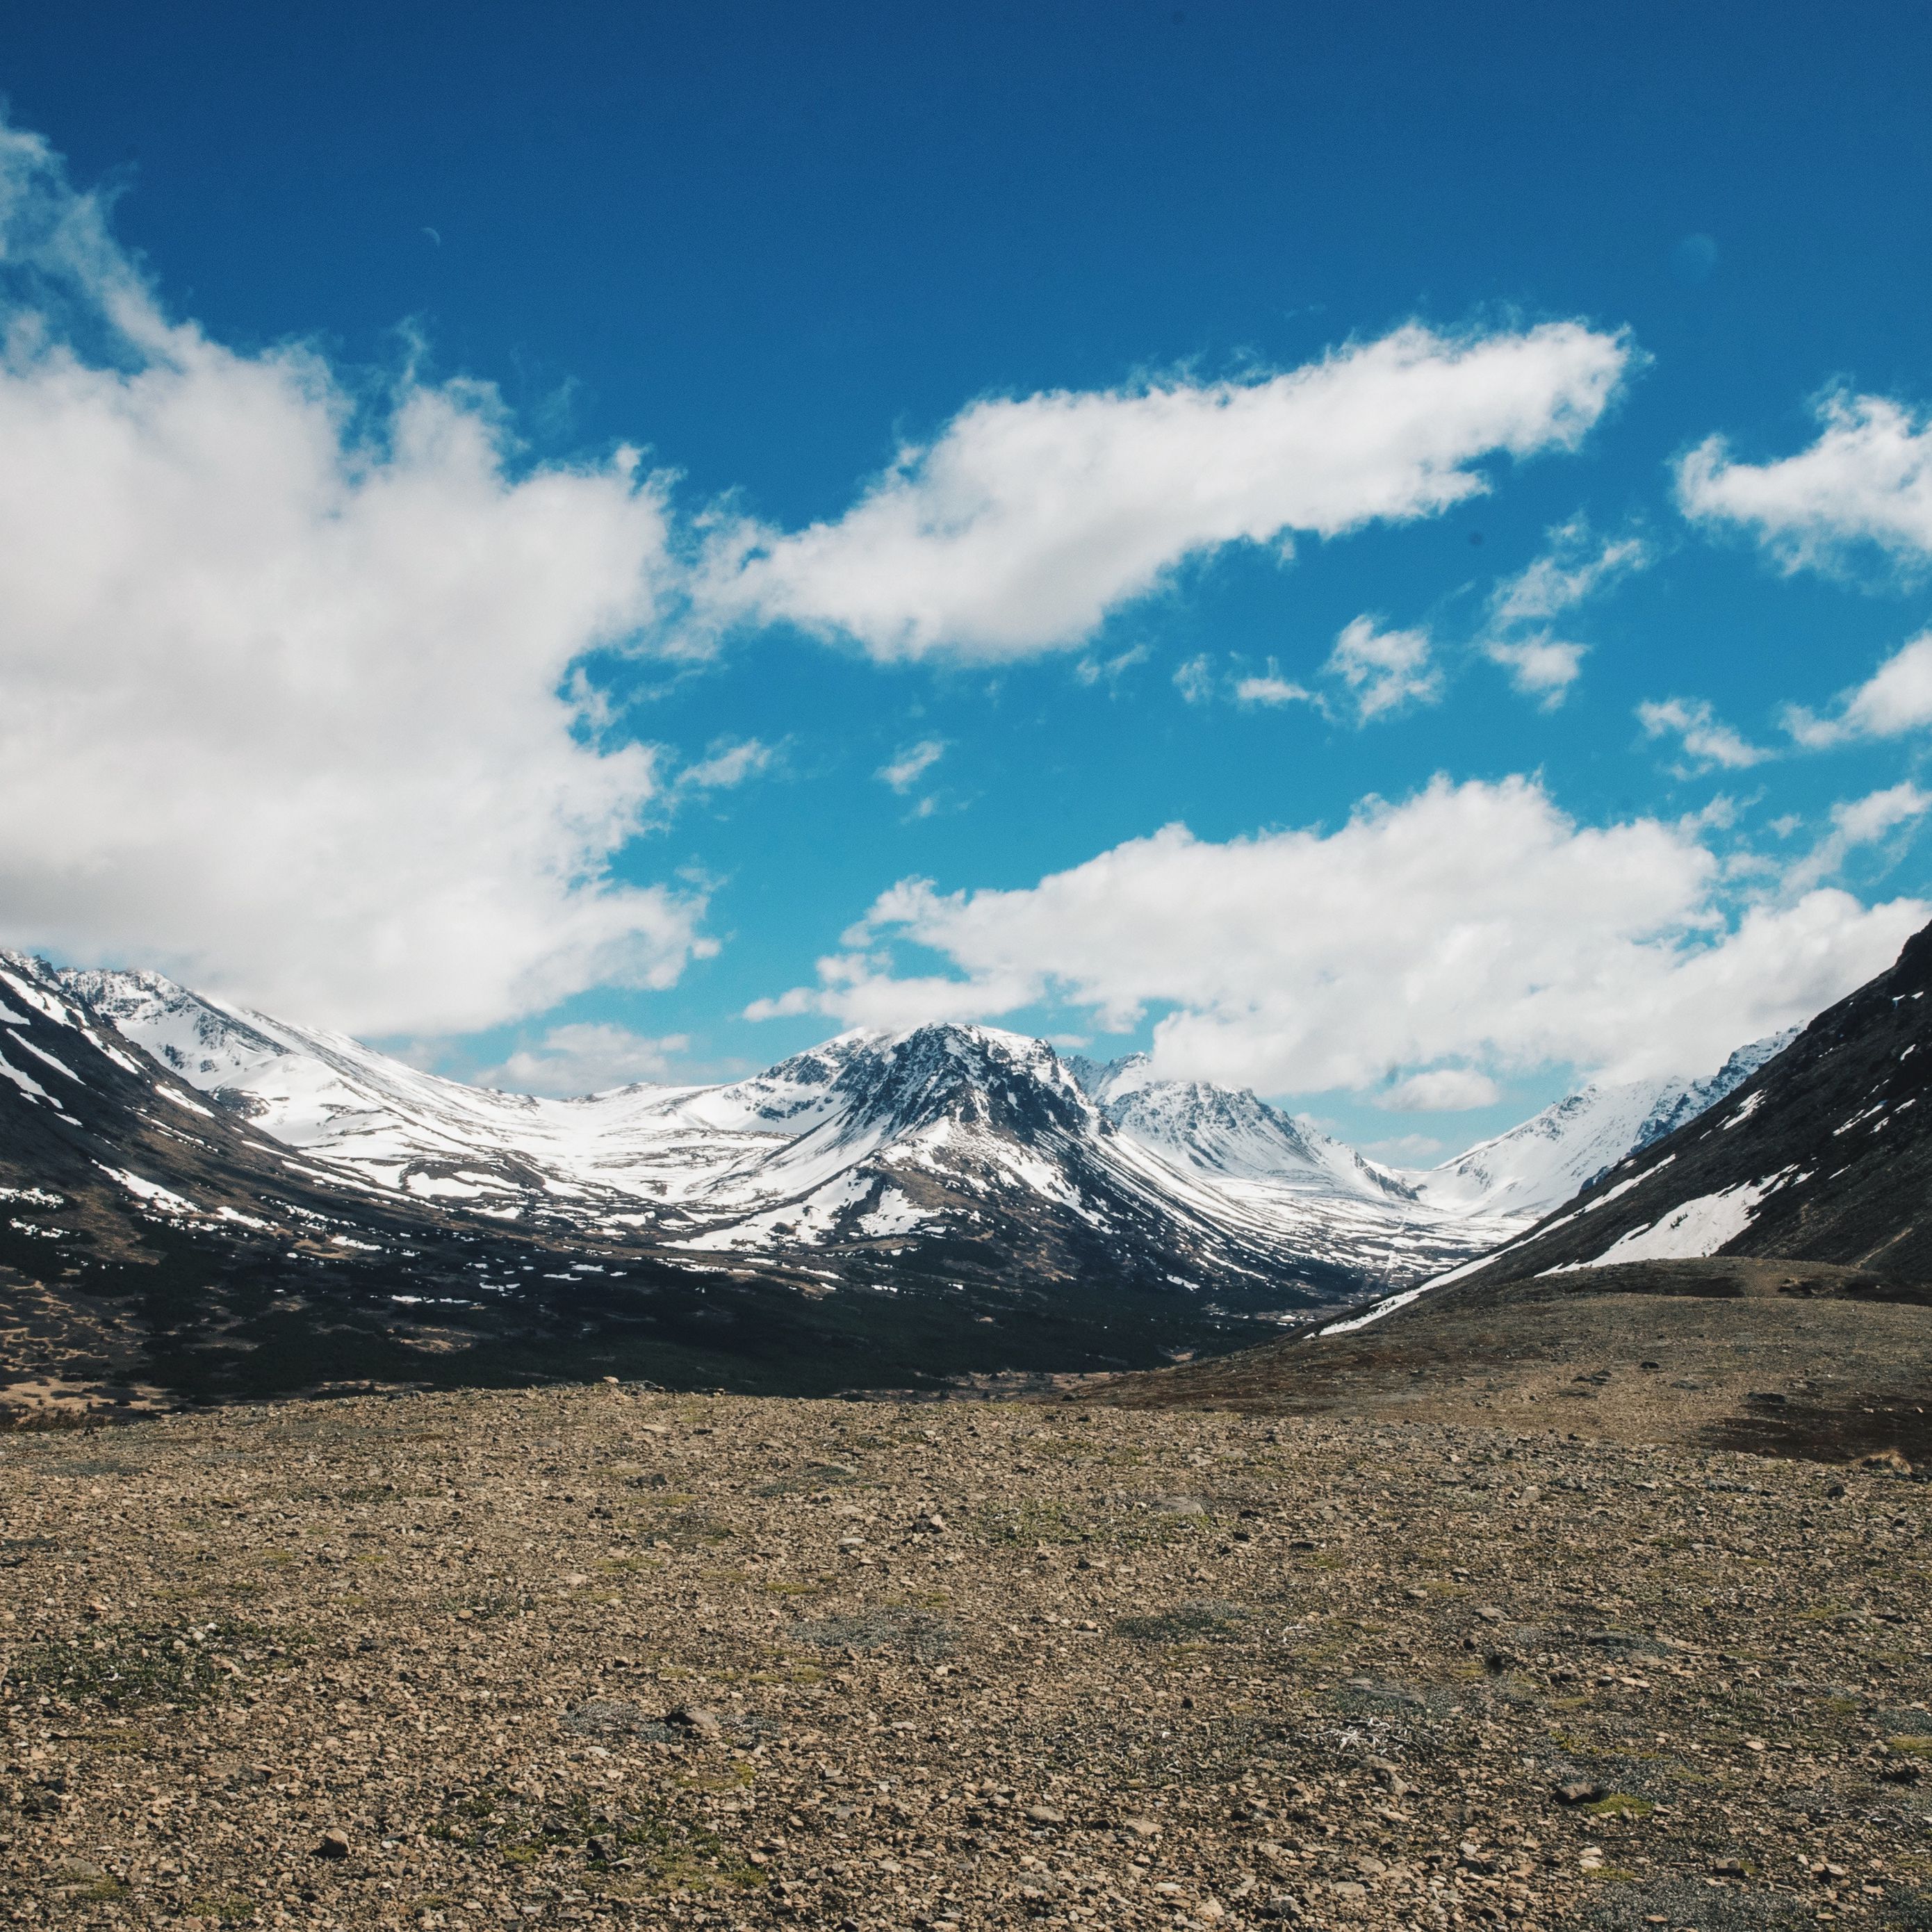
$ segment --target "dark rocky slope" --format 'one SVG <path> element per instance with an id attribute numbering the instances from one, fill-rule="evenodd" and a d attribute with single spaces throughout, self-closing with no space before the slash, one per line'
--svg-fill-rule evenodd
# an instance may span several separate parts
<path id="1" fill-rule="evenodd" d="M 1932 928 L 1910 940 L 1893 969 L 1823 1014 L 1782 1052 L 1702 1116 L 1612 1168 L 1572 1203 L 1495 1254 L 1365 1321 L 1358 1318 L 1216 1360 L 1110 1382 L 1095 1394 L 1128 1406 L 1198 1405 L 1288 1412 L 1356 1411 L 1441 1420 L 1506 1417 L 1542 1427 L 1556 1422 L 1636 1441 L 1693 1442 L 1838 1459 L 1876 1454 L 1932 1463 Z"/>

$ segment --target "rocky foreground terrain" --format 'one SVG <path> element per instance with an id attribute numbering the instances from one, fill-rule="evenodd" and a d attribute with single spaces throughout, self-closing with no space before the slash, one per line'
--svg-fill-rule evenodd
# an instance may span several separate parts
<path id="1" fill-rule="evenodd" d="M 1593 1926 L 1609 1928 L 1932 1925 L 1932 1496 L 1891 1453 L 1841 1466 L 1706 1448 L 1658 1409 L 1648 1442 L 1602 1427 L 1628 1376 L 1615 1369 L 1585 1400 L 1412 1418 L 1130 1410 L 1082 1402 L 913 1406 L 673 1396 L 634 1388 L 376 1396 L 0 1438 L 0 1919 L 54 1925 L 931 1927 Z"/>

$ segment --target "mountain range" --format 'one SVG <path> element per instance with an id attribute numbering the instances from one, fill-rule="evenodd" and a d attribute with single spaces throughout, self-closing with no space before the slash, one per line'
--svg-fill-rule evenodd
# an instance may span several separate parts
<path id="1" fill-rule="evenodd" d="M 1912 1282 L 1932 1278 L 1932 1224 L 1924 1212 L 1932 1186 L 1932 927 L 1910 939 L 1892 969 L 1826 1012 L 1676 1128 L 1635 1146 L 1559 1207 L 1486 1258 L 1453 1270 L 1439 1282 L 1496 1282 L 1643 1263 L 1683 1262 L 1715 1256 L 1812 1262 Z"/>
<path id="2" fill-rule="evenodd" d="M 1252 1329 L 1430 1280 L 1517 1238 L 1538 1215 L 1745 1080 L 1781 1042 L 1748 1048 L 1712 1078 L 1587 1090 L 1438 1169 L 1407 1172 L 1373 1162 L 1247 1091 L 1156 1078 L 1146 1056 L 1096 1063 L 998 1029 L 957 1024 L 844 1035 L 746 1080 L 713 1086 L 638 1085 L 564 1101 L 473 1088 L 409 1066 L 345 1036 L 277 1020 L 144 973 L 64 970 L 15 953 L 0 956 L 0 1180 L 11 1208 L 0 1237 L 0 1286 L 75 1320 L 103 1293 L 180 1283 L 142 1322 L 140 1349 L 94 1340 L 75 1354 L 214 1388 L 314 1375 L 314 1335 L 340 1375 L 530 1372 L 614 1350 L 633 1371 L 686 1380 L 766 1376 L 812 1387 L 1003 1368 L 1120 1365 L 1232 1342 Z M 30 1373 L 47 1374 L 64 1359 L 46 1318 L 9 1346 Z"/>
<path id="3" fill-rule="evenodd" d="M 1910 940 L 1892 969 L 1824 1012 L 1767 1058 L 1754 1050 L 1725 1070 L 1720 1086 L 1754 1058 L 1757 1064 L 1673 1125 L 1667 1107 L 1650 1124 L 1661 1128 L 1495 1250 L 1370 1305 L 1268 1342 L 1154 1372 L 1111 1378 L 1086 1390 L 1095 1400 L 1309 1414 L 1334 1411 L 1512 1427 L 1577 1425 L 1639 1441 L 1840 1460 L 1862 1458 L 1892 1474 L 1932 1470 L 1932 1424 L 1925 1404 L 1932 1322 L 1932 927 Z M 1507 1171 L 1480 1148 L 1464 1159 L 1479 1190 Z"/>

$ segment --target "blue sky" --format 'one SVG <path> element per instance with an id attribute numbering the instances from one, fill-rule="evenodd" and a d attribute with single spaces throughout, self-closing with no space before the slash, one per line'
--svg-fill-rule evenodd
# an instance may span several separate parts
<path id="1" fill-rule="evenodd" d="M 759 1066 L 854 1021 L 980 1016 L 1280 1094 L 1365 1142 L 1448 1149 L 1515 1120 L 1584 1072 L 1695 1066 L 1863 979 L 1924 916 L 1924 668 L 1903 653 L 1927 624 L 1926 314 L 1932 145 L 1918 94 L 1932 19 L 1918 8 L 1334 10 L 1186 7 L 248 9 L 12 9 L 0 64 L 10 127 L 9 316 L 36 320 L 5 408 L 38 466 L 75 466 L 63 520 L 0 566 L 0 595 L 44 628 L 12 648 L 20 802 L 100 792 L 94 760 L 128 734 L 128 792 L 0 848 L 15 943 L 167 969 L 286 1012 L 382 1036 L 457 1072 L 563 1085 Z M 1417 410 L 1375 358 L 1402 339 L 1444 400 Z M 1280 382 L 1327 368 L 1336 397 L 1318 421 Z M 70 351 L 100 380 L 79 398 L 56 365 Z"/>

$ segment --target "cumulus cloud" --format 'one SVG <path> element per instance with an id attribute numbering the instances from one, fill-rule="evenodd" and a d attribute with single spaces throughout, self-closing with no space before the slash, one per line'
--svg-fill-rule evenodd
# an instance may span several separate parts
<path id="1" fill-rule="evenodd" d="M 1922 562 L 1932 554 L 1932 423 L 1885 397 L 1828 394 L 1817 406 L 1821 433 L 1811 446 L 1795 455 L 1758 465 L 1733 460 L 1724 438 L 1714 436 L 1688 453 L 1678 464 L 1676 482 L 1679 506 L 1693 519 L 1734 524 L 1752 533 L 1790 568 L 1837 564 L 1849 549 L 1868 543 L 1900 562 Z"/>
<path id="2" fill-rule="evenodd" d="M 668 1079 L 674 1058 L 688 1049 L 689 1039 L 681 1034 L 647 1038 L 613 1023 L 576 1023 L 550 1028 L 538 1046 L 514 1052 L 503 1063 L 478 1076 L 478 1084 L 513 1092 L 560 1096 L 584 1095 L 642 1082 L 662 1082 Z"/>
<path id="3" fill-rule="evenodd" d="M 1373 618 L 1359 615 L 1341 632 L 1324 669 L 1346 686 L 1359 724 L 1412 704 L 1432 704 L 1440 696 L 1440 674 L 1432 667 L 1430 640 L 1422 630 L 1381 630 Z"/>
<path id="4" fill-rule="evenodd" d="M 1493 1079 L 1476 1070 L 1464 1067 L 1445 1067 L 1424 1070 L 1399 1083 L 1378 1098 L 1378 1104 L 1394 1112 L 1462 1112 L 1492 1105 L 1502 1097 L 1502 1090 Z"/>
<path id="5" fill-rule="evenodd" d="M 1679 770 L 1687 776 L 1715 766 L 1726 770 L 1744 770 L 1773 756 L 1772 752 L 1750 743 L 1730 727 L 1717 719 L 1708 702 L 1673 698 L 1640 704 L 1636 712 L 1646 738 L 1652 740 L 1674 736 L 1678 742 L 1684 761 Z"/>
<path id="6" fill-rule="evenodd" d="M 399 376 L 378 389 L 349 381 L 310 349 L 238 353 L 172 317 L 42 141 L 0 124 L 0 892 L 10 941 L 82 959 L 147 962 L 274 1010 L 371 1033 L 471 1029 L 536 1010 L 594 982 L 664 986 L 706 942 L 696 896 L 616 880 L 610 866 L 662 788 L 652 752 L 605 742 L 592 691 L 571 673 L 587 652 L 626 647 L 656 617 L 668 567 L 665 500 L 633 452 L 568 468 L 520 464 L 490 391 Z"/>
<path id="7" fill-rule="evenodd" d="M 923 775 L 942 758 L 946 748 L 944 741 L 930 738 L 910 746 L 879 770 L 875 776 L 896 792 L 903 795 L 915 786 Z"/>
<path id="8" fill-rule="evenodd" d="M 1550 531 L 1549 549 L 1520 574 L 1501 581 L 1491 597 L 1487 628 L 1479 646 L 1485 656 L 1508 671 L 1514 688 L 1551 710 L 1560 705 L 1579 676 L 1588 646 L 1558 638 L 1551 627 L 1554 620 L 1571 612 L 1615 580 L 1650 565 L 1651 547 L 1635 535 L 1598 540 L 1580 514 Z"/>
<path id="9" fill-rule="evenodd" d="M 1787 731 L 1806 748 L 1823 749 L 1851 740 L 1896 736 L 1932 724 L 1932 631 L 1908 641 L 1864 684 L 1840 694 L 1834 714 L 1821 718 L 1801 706 L 1786 707 L 1782 721 Z"/>
<path id="10" fill-rule="evenodd" d="M 753 1008 L 753 1015 L 817 1012 L 849 1023 L 900 1026 L 938 1018 L 994 1018 L 1046 1001 L 1087 1011 L 1102 1030 L 1119 1033 L 1165 1008 L 1153 1032 L 1157 1070 L 1280 1094 L 1346 1089 L 1372 1095 L 1395 1079 L 1452 1064 L 1490 1075 L 1564 1063 L 1610 1078 L 1708 1068 L 1736 1045 L 1808 1017 L 1886 965 L 1929 910 L 1910 898 L 1868 908 L 1847 892 L 1822 886 L 1732 904 L 1724 861 L 1691 825 L 1642 818 L 1604 826 L 1579 825 L 1533 780 L 1435 783 L 1402 802 L 1366 800 L 1340 829 L 1286 830 L 1216 844 L 1172 825 L 1021 890 L 941 892 L 930 880 L 905 880 L 880 896 L 838 956 L 820 962 L 818 982 Z M 907 949 L 937 958 L 937 970 L 902 967 Z"/>
<path id="11" fill-rule="evenodd" d="M 1537 699 L 1544 709 L 1553 710 L 1560 705 L 1580 674 L 1582 660 L 1588 646 L 1544 634 L 1524 639 L 1489 638 L 1482 646 L 1486 656 L 1508 671 L 1512 686 L 1522 694 Z"/>
<path id="12" fill-rule="evenodd" d="M 1450 336 L 1413 324 L 1294 370 L 1245 382 L 1161 380 L 1111 391 L 987 399 L 965 409 L 928 443 L 908 445 L 844 516 L 790 534 L 743 523 L 719 532 L 705 597 L 716 620 L 785 621 L 852 642 L 881 661 L 942 655 L 990 663 L 1081 645 L 1111 612 L 1154 590 L 1185 561 L 1239 542 L 1271 546 L 1286 555 L 1296 534 L 1336 536 L 1372 523 L 1426 518 L 1486 490 L 1484 459 L 1574 448 L 1603 413 L 1634 354 L 1628 340 L 1569 322 L 1517 332 Z"/>

